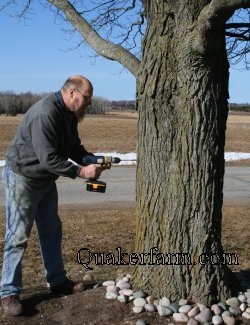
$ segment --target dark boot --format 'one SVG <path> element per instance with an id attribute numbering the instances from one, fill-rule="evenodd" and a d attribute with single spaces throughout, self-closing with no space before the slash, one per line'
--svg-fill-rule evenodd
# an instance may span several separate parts
<path id="1" fill-rule="evenodd" d="M 15 316 L 22 314 L 24 312 L 24 308 L 22 304 L 20 303 L 18 295 L 10 295 L 12 296 L 8 296 L 1 299 L 2 303 L 3 309 L 6 315 L 10 315 Z"/>
<path id="2" fill-rule="evenodd" d="M 84 287 L 83 283 L 73 281 L 67 278 L 65 281 L 60 284 L 51 287 L 50 290 L 53 294 L 57 294 L 68 295 L 78 292 L 82 292 L 84 289 Z"/>

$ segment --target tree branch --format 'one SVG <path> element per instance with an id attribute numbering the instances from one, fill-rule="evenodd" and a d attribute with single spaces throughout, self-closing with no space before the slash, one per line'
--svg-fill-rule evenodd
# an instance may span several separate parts
<path id="1" fill-rule="evenodd" d="M 241 8 L 245 9 L 250 8 L 250 0 L 212 0 L 202 11 L 200 17 L 201 15 L 201 17 L 205 15 L 207 20 L 211 20 L 221 22 L 219 23 L 224 23 L 233 15 L 234 11 Z"/>
<path id="2" fill-rule="evenodd" d="M 213 14 L 225 13 L 230 15 L 231 16 L 234 12 L 236 10 L 241 8 L 244 9 L 250 8 L 250 0 L 222 0 L 224 1 L 218 0 L 212 0 L 209 6 L 212 8 L 213 8 Z"/>
<path id="3" fill-rule="evenodd" d="M 98 54 L 110 60 L 114 60 L 119 62 L 126 68 L 136 77 L 138 73 L 140 62 L 135 56 L 121 46 L 120 45 L 116 45 L 102 38 L 92 27 L 77 11 L 69 1 L 65 0 L 47 0 L 49 2 L 64 13 L 67 19 L 76 29 L 81 35 L 84 39 L 86 43 L 92 47 Z"/>
<path id="4" fill-rule="evenodd" d="M 225 24 L 225 28 L 228 29 L 244 28 L 250 28 L 250 23 L 227 23 L 229 24 Z"/>
<path id="5" fill-rule="evenodd" d="M 224 34 L 229 37 L 232 37 L 241 39 L 245 41 L 250 41 L 250 37 L 249 36 L 245 36 L 244 33 L 239 33 L 241 34 L 237 33 L 227 32 Z"/>
<path id="6" fill-rule="evenodd" d="M 221 35 L 225 35 L 225 24 L 228 20 L 233 15 L 235 11 L 241 8 L 245 9 L 250 8 L 250 0 L 212 0 L 208 5 L 204 7 L 200 14 L 198 18 L 198 25 L 196 31 L 197 34 L 196 41 L 194 44 L 194 50 L 202 54 L 213 50 L 209 45 L 213 39 L 217 37 L 218 33 L 221 33 Z"/>

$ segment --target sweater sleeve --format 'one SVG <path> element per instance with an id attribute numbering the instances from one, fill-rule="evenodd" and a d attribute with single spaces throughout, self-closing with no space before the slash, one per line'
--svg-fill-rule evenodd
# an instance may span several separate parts
<path id="1" fill-rule="evenodd" d="M 42 167 L 43 168 L 53 174 L 60 176 L 64 176 L 72 178 L 76 178 L 79 172 L 79 168 L 67 160 L 68 157 L 61 157 L 58 152 L 59 133 L 57 131 L 57 125 L 54 119 L 50 115 L 44 114 L 40 114 L 34 118 L 31 124 L 31 135 L 33 148 Z"/>

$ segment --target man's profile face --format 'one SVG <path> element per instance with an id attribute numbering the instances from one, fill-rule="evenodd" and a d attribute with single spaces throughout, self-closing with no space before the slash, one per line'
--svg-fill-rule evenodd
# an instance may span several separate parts
<path id="1" fill-rule="evenodd" d="M 92 103 L 92 99 L 93 91 L 91 87 L 87 86 L 86 87 L 82 87 L 82 89 L 79 89 L 75 88 L 74 91 L 74 111 L 77 117 L 79 122 L 83 120 L 85 116 L 86 112 L 86 108 Z"/>

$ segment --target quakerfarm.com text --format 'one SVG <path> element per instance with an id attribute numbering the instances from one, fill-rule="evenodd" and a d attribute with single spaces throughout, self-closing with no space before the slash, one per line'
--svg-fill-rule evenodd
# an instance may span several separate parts
<path id="1" fill-rule="evenodd" d="M 202 253 L 202 254 L 193 256 L 189 253 L 180 252 L 178 253 L 161 253 L 157 247 L 153 247 L 146 253 L 131 253 L 123 252 L 121 247 L 117 247 L 115 253 L 111 252 L 106 253 L 94 252 L 87 248 L 81 248 L 77 253 L 77 262 L 82 265 L 89 270 L 94 270 L 90 265 L 159 265 L 195 265 L 199 264 L 201 265 L 205 265 L 210 263 L 214 265 L 220 264 L 235 265 L 239 265 L 238 259 L 238 255 L 235 253 L 225 253 L 221 254 L 213 253 Z"/>

